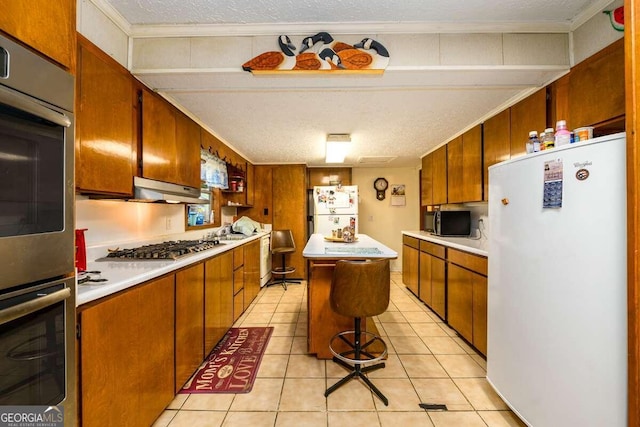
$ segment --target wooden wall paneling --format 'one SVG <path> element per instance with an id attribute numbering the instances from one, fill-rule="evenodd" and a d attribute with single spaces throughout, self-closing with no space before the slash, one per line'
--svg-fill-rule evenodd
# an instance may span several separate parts
<path id="1" fill-rule="evenodd" d="M 497 163 L 501 162 L 510 158 L 511 145 L 510 140 L 510 109 L 507 109 L 485 121 L 483 128 L 483 154 L 484 174 L 483 178 L 484 186 L 483 196 L 484 200 L 488 200 L 489 195 L 488 188 L 488 168 Z"/>
<path id="2" fill-rule="evenodd" d="M 547 104 L 548 111 L 547 114 L 547 125 L 555 128 L 555 125 L 558 120 L 569 118 L 569 97 L 570 99 L 569 87 L 570 75 L 566 74 L 549 85 L 547 90 L 549 97 Z M 569 127 L 574 126 L 569 123 L 568 124 Z M 576 126 L 572 128 L 579 127 L 580 126 Z"/>
<path id="3" fill-rule="evenodd" d="M 255 202 L 255 166 L 252 164 L 247 162 L 246 165 L 245 188 L 246 200 L 246 204 L 252 207 Z"/>
<path id="4" fill-rule="evenodd" d="M 571 69 L 569 81 L 569 115 L 566 119 L 570 129 L 585 126 L 591 126 L 625 115 L 624 44 L 624 39 L 620 39 L 575 66 Z"/>
<path id="5" fill-rule="evenodd" d="M 460 136 L 447 143 L 447 203 L 460 203 L 464 202 L 463 195 L 463 188 L 464 184 L 463 175 L 463 143 L 462 136 Z"/>
<path id="6" fill-rule="evenodd" d="M 511 107 L 510 118 L 510 133 L 511 147 L 510 152 L 511 158 L 517 157 L 526 154 L 526 143 L 528 139 L 529 132 L 535 130 L 540 134 L 547 126 L 547 88 L 543 88 Z"/>
<path id="7" fill-rule="evenodd" d="M 295 267 L 296 271 L 291 278 L 306 278 L 306 262 L 302 255 L 302 251 L 306 243 L 307 238 L 306 234 L 306 205 L 307 201 L 306 188 L 306 165 L 279 165 L 273 167 L 272 175 L 273 183 L 273 229 L 292 229 L 296 247 L 296 252 L 287 256 L 288 265 Z"/>
<path id="8" fill-rule="evenodd" d="M 0 17 L 0 29 L 35 49 L 74 73 L 76 62 L 76 0 L 12 0 L 3 2 Z"/>
<path id="9" fill-rule="evenodd" d="M 133 177 L 136 173 L 136 159 L 137 139 L 134 106 L 136 102 L 133 79 L 127 70 L 79 34 L 78 39 L 78 72 L 76 82 L 77 99 L 76 114 L 76 142 L 75 151 L 76 187 L 80 192 L 131 196 L 133 192 Z"/>
<path id="10" fill-rule="evenodd" d="M 243 210 L 243 214 L 258 222 L 268 224 L 273 224 L 273 166 L 265 165 L 257 165 L 253 168 L 254 174 L 254 194 L 253 207 Z"/>
<path id="11" fill-rule="evenodd" d="M 433 203 L 435 205 L 447 204 L 447 146 L 445 145 L 431 153 L 433 161 L 432 165 Z"/>
<path id="12" fill-rule="evenodd" d="M 628 317 L 628 427 L 640 427 L 640 274 L 640 236 L 639 232 L 640 216 L 640 152 L 638 148 L 640 144 L 640 106 L 640 1 L 624 0 L 625 22 L 625 33 L 624 42 L 625 56 L 626 127 L 627 139 L 627 254 L 628 294 L 627 292 Z"/>
<path id="13" fill-rule="evenodd" d="M 463 151 L 463 162 L 462 166 L 463 180 L 462 198 L 464 202 L 469 202 L 482 201 L 483 187 L 483 170 L 482 155 L 483 151 L 482 138 L 482 125 L 477 125 L 462 135 Z"/>

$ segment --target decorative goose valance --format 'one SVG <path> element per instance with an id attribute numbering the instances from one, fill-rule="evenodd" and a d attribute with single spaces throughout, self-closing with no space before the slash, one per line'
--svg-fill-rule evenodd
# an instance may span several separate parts
<path id="1" fill-rule="evenodd" d="M 372 74 L 382 74 L 389 63 L 389 52 L 382 44 L 370 38 L 365 38 L 360 42 L 353 45 L 334 40 L 328 32 L 321 32 L 304 38 L 302 42 L 299 53 L 295 53 L 296 48 L 288 35 L 282 35 L 278 37 L 279 51 L 270 51 L 262 53 L 243 64 L 242 68 L 246 71 L 256 74 L 264 74 L 286 72 L 300 73 L 319 72 L 342 73 L 350 73 L 354 72 Z"/>

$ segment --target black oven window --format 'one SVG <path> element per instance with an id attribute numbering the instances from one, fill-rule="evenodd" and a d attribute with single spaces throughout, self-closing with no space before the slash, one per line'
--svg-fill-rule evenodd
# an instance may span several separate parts
<path id="1" fill-rule="evenodd" d="M 56 405 L 61 403 L 65 396 L 65 347 L 64 302 L 59 302 L 0 326 L 0 405 Z M 40 291 L 7 300 L 0 301 L 0 309 L 39 297 Z"/>
<path id="2" fill-rule="evenodd" d="M 64 227 L 64 136 L 65 128 L 37 117 L 5 105 L 0 104 L 0 237 L 15 236 L 62 231 Z"/>

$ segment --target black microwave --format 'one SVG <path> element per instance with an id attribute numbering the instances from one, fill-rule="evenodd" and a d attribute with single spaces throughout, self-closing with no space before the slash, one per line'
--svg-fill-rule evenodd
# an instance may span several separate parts
<path id="1" fill-rule="evenodd" d="M 433 211 L 425 213 L 425 230 L 439 236 L 469 236 L 471 232 L 471 218 L 470 211 Z"/>

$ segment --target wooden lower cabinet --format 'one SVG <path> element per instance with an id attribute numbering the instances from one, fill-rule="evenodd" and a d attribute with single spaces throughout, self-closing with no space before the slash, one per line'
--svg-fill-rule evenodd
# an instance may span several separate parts
<path id="1" fill-rule="evenodd" d="M 79 343 L 81 382 L 80 404 L 82 425 L 86 427 L 101 426 L 150 426 L 174 398 L 174 274 L 147 283 L 80 311 L 79 316 L 81 331 Z"/>
<path id="2" fill-rule="evenodd" d="M 355 319 L 335 313 L 331 307 L 330 300 L 331 283 L 336 260 L 313 260 L 309 262 L 310 276 L 308 284 L 308 352 L 317 355 L 317 359 L 331 359 L 333 355 L 329 349 L 329 342 L 336 333 L 347 330 L 353 330 Z"/>
<path id="3" fill-rule="evenodd" d="M 472 272 L 453 264 L 449 264 L 447 285 L 448 285 L 447 293 L 448 299 L 448 315 L 447 320 L 450 326 L 460 333 L 466 339 L 471 342 L 473 338 L 473 291 Z"/>
<path id="4" fill-rule="evenodd" d="M 205 261 L 204 318 L 204 351 L 206 357 L 215 346 L 233 324 L 233 256 L 231 251 L 229 251 Z"/>
<path id="5" fill-rule="evenodd" d="M 446 264 L 444 259 L 445 249 L 443 246 L 428 243 L 421 241 L 420 243 L 421 249 L 419 255 L 420 259 L 419 276 L 419 298 L 439 316 L 444 320 L 446 317 Z M 424 247 L 428 245 L 433 246 L 436 252 L 441 253 L 440 257 L 430 254 Z"/>
<path id="6" fill-rule="evenodd" d="M 200 263 L 176 273 L 176 286 L 175 339 L 175 368 L 176 374 L 175 391 L 178 392 L 199 366 L 204 359 L 204 274 L 204 263 Z"/>
<path id="7" fill-rule="evenodd" d="M 413 292 L 417 297 L 419 293 L 419 239 L 408 236 L 403 236 L 403 252 L 402 256 L 403 274 L 403 282 L 407 288 Z"/>
<path id="8" fill-rule="evenodd" d="M 244 247 L 238 247 L 233 250 L 233 295 L 234 293 L 233 302 L 233 318 L 234 322 L 239 319 L 245 309 L 244 298 L 245 293 L 244 290 Z"/>
<path id="9" fill-rule="evenodd" d="M 487 258 L 460 251 L 449 249 L 448 257 L 447 284 L 447 321 L 451 327 L 457 331 L 480 352 L 486 355 L 487 345 Z"/>
<path id="10" fill-rule="evenodd" d="M 244 306 L 248 307 L 258 294 L 260 290 L 260 250 L 261 240 L 257 239 L 244 245 Z"/>

